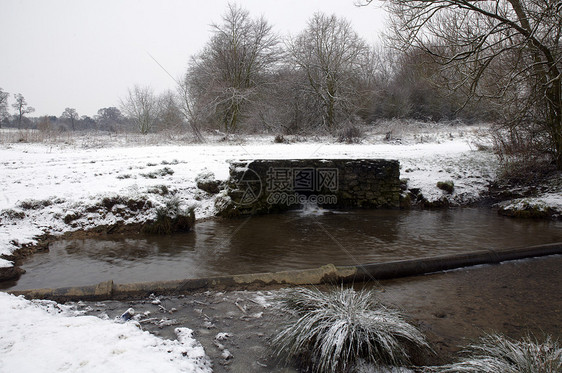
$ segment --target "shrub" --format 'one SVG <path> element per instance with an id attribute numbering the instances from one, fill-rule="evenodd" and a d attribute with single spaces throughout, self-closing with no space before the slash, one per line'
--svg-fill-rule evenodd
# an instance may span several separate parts
<path id="1" fill-rule="evenodd" d="M 386 307 L 377 300 L 373 291 L 356 291 L 350 288 L 346 289 L 342 287 L 325 292 L 315 289 L 300 288 L 291 292 L 282 301 L 284 307 L 295 312 L 298 318 L 296 322 L 289 324 L 272 340 L 278 355 L 286 354 L 287 358 L 300 357 L 303 363 L 314 372 L 346 372 L 356 368 L 356 364 L 360 361 L 380 366 L 405 364 L 409 361 L 408 347 L 428 347 L 424 337 L 418 329 L 405 321 L 403 316 L 397 311 Z"/>
<path id="2" fill-rule="evenodd" d="M 156 213 L 156 218 L 153 220 L 148 222 L 143 226 L 142 231 L 149 234 L 170 234 L 176 232 L 187 232 L 191 230 L 195 221 L 195 216 L 192 208 L 182 208 L 180 205 L 180 200 L 174 197 L 167 201 L 164 206 L 157 208 Z"/>
<path id="3" fill-rule="evenodd" d="M 348 123 L 336 132 L 338 142 L 344 142 L 349 144 L 354 143 L 360 143 L 362 139 L 363 139 L 365 135 L 362 129 L 357 125 L 350 123 Z"/>
<path id="4" fill-rule="evenodd" d="M 155 179 L 159 177 L 163 177 L 168 175 L 172 175 L 174 174 L 174 170 L 168 167 L 163 167 L 165 168 L 160 169 L 147 173 L 141 173 L 140 175 L 146 178 Z"/>
<path id="5" fill-rule="evenodd" d="M 163 165 L 175 165 L 179 164 L 179 161 L 176 159 L 171 160 L 173 161 L 168 161 L 164 160 L 160 163 Z"/>
<path id="6" fill-rule="evenodd" d="M 500 334 L 482 337 L 480 343 L 469 346 L 466 350 L 467 357 L 458 363 L 436 368 L 436 372 L 451 373 L 457 372 L 492 373 L 500 372 L 509 373 L 557 373 L 562 372 L 562 349 L 557 341 L 548 336 L 544 342 L 540 343 L 535 339 L 529 336 L 519 341 L 510 339 Z"/>
<path id="7" fill-rule="evenodd" d="M 1 211 L 0 212 L 0 216 L 2 216 L 8 219 L 15 220 L 19 220 L 24 219 L 26 215 L 23 211 L 17 211 L 13 209 L 5 209 Z"/>
<path id="8" fill-rule="evenodd" d="M 111 211 L 113 207 L 114 206 L 120 204 L 124 204 L 124 197 L 114 196 L 112 197 L 104 197 L 101 202 L 101 206 L 103 206 L 107 211 Z"/>
<path id="9" fill-rule="evenodd" d="M 39 200 L 29 199 L 23 201 L 19 203 L 19 207 L 25 210 L 37 210 L 46 207 L 50 206 L 54 203 L 50 200 Z"/>
<path id="10" fill-rule="evenodd" d="M 553 160 L 552 153 L 545 151 L 547 141 L 544 137 L 539 135 L 541 132 L 516 131 L 515 129 L 495 128 L 492 132 L 492 136 L 494 143 L 494 150 L 500 161 L 500 170 L 499 179 L 505 182 L 526 185 L 536 185 L 540 183 L 544 177 L 557 169 Z"/>
<path id="11" fill-rule="evenodd" d="M 97 211 L 101 207 L 108 211 L 112 211 L 116 205 L 125 205 L 130 210 L 134 212 L 152 207 L 152 202 L 143 198 L 136 199 L 132 198 L 127 199 L 121 196 L 108 196 L 104 197 L 100 203 L 91 207 L 86 211 L 93 212 Z"/>
<path id="12" fill-rule="evenodd" d="M 274 138 L 274 143 L 288 143 L 287 139 L 282 135 L 284 134 L 277 134 Z"/>
<path id="13" fill-rule="evenodd" d="M 163 196 L 167 195 L 171 193 L 170 189 L 165 185 L 158 185 L 148 188 L 147 192 L 149 193 L 156 194 Z"/>

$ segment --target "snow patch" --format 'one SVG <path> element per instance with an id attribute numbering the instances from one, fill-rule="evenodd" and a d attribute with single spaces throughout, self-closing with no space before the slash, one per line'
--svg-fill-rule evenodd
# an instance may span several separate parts
<path id="1" fill-rule="evenodd" d="M 562 195 L 558 193 L 549 193 L 536 197 L 530 197 L 520 198 L 502 202 L 498 204 L 501 211 L 514 215 L 515 215 L 519 212 L 532 211 L 539 213 L 548 214 L 554 217 L 562 216 Z"/>
<path id="2" fill-rule="evenodd" d="M 31 301 L 0 292 L 0 329 L 2 333 L 0 340 L 0 371 L 49 372 L 76 371 L 84 372 L 117 371 L 124 372 L 186 372 L 203 373 L 212 372 L 211 365 L 202 347 L 192 336 L 192 331 L 187 328 L 176 328 L 177 340 L 164 340 L 139 329 L 135 324 L 129 323 L 119 324 L 92 316 L 78 316 L 68 307 L 45 301 Z"/>

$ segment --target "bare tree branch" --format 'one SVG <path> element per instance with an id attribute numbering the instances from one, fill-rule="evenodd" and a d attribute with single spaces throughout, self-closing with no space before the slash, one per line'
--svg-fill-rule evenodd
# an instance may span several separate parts
<path id="1" fill-rule="evenodd" d="M 562 170 L 562 104 L 561 67 L 562 49 L 560 43 L 562 32 L 562 18 L 556 1 L 543 0 L 383 0 L 385 7 L 392 13 L 393 39 L 402 49 L 417 48 L 430 54 L 444 66 L 443 73 L 449 77 L 450 85 L 458 89 L 465 89 L 468 97 L 498 97 L 498 108 L 502 107 L 506 123 L 523 130 L 527 128 L 534 133 L 537 125 L 541 127 L 547 140 L 542 149 L 551 154 L 558 168 Z"/>

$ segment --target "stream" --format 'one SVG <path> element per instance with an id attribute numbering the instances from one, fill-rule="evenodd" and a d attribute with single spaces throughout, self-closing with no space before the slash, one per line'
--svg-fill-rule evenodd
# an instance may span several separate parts
<path id="1" fill-rule="evenodd" d="M 51 244 L 49 251 L 36 253 L 21 265 L 27 272 L 18 280 L 2 284 L 4 289 L 16 290 L 89 285 L 109 280 L 119 283 L 172 280 L 234 274 L 268 272 L 312 268 L 331 263 L 337 265 L 352 265 L 440 255 L 488 248 L 493 249 L 514 248 L 562 241 L 562 221 L 522 220 L 498 216 L 493 210 L 480 208 L 461 208 L 437 211 L 359 210 L 333 212 L 319 209 L 293 211 L 288 213 L 229 220 L 215 219 L 197 222 L 193 232 L 163 236 L 141 235 L 110 235 L 96 238 L 59 240 Z"/>

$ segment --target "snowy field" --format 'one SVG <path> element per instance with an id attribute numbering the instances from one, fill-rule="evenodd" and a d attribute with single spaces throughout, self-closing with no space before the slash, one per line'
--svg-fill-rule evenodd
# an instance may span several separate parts
<path id="1" fill-rule="evenodd" d="M 257 136 L 223 142 L 211 138 L 206 144 L 141 145 L 132 139 L 113 138 L 109 144 L 101 145 L 101 140 L 90 137 L 79 137 L 52 143 L 0 143 L 0 255 L 9 254 L 22 245 L 35 243 L 35 237 L 43 234 L 58 235 L 68 231 L 85 230 L 101 225 L 140 223 L 155 216 L 156 207 L 164 205 L 171 197 L 177 197 L 184 206 L 194 206 L 197 219 L 213 216 L 215 197 L 197 188 L 195 178 L 203 172 L 212 172 L 219 181 L 228 178 L 228 160 L 245 159 L 340 158 L 374 158 L 397 159 L 401 162 L 401 178 L 407 178 L 409 188 L 419 188 L 426 199 L 433 201 L 440 199 L 445 194 L 435 186 L 438 181 L 454 180 L 455 191 L 448 199 L 459 204 L 475 201 L 495 176 L 497 159 L 488 151 L 479 151 L 476 144 L 486 140 L 477 127 L 446 127 L 438 129 L 430 129 L 407 136 L 401 133 L 399 139 L 384 141 L 383 136 L 370 135 L 360 144 L 341 144 L 325 138 L 287 144 L 275 144 L 272 136 Z M 104 199 L 150 201 L 153 207 L 135 212 L 118 203 L 105 210 L 99 208 Z M 2 260 L 0 266 L 12 265 L 7 261 Z"/>

